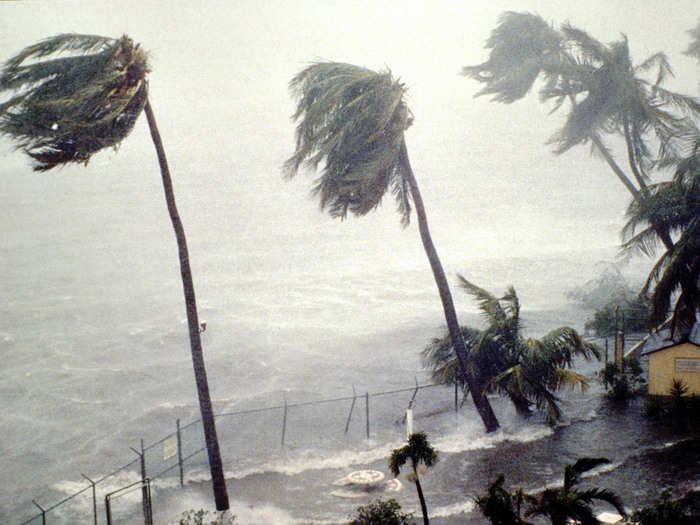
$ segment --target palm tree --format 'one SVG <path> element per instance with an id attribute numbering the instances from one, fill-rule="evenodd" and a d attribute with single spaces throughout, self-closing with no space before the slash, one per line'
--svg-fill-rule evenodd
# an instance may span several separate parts
<path id="1" fill-rule="evenodd" d="M 290 88 L 298 103 L 293 119 L 298 122 L 296 130 L 296 151 L 285 164 L 286 177 L 294 177 L 303 164 L 316 171 L 322 163 L 321 175 L 315 184 L 313 192 L 319 198 L 321 209 L 326 210 L 334 217 L 345 218 L 349 212 L 359 216 L 365 215 L 378 206 L 389 189 L 394 193 L 403 226 L 409 224 L 412 202 L 415 207 L 421 238 L 437 285 L 449 331 L 465 381 L 469 384 L 474 402 L 488 432 L 495 431 L 499 425 L 481 384 L 467 372 L 467 356 L 448 283 L 430 234 L 422 198 L 409 160 L 404 133 L 414 119 L 403 97 L 407 89 L 387 71 L 378 73 L 355 65 L 322 61 L 306 67 L 291 80 Z"/>
<path id="2" fill-rule="evenodd" d="M 475 501 L 483 515 L 494 525 L 532 525 L 531 523 L 524 520 L 521 516 L 523 504 L 527 501 L 534 501 L 534 498 L 525 494 L 522 489 L 518 489 L 515 493 L 511 493 L 503 487 L 505 480 L 504 475 L 499 475 L 495 482 L 489 486 L 487 494 L 477 497 Z"/>
<path id="3" fill-rule="evenodd" d="M 471 374 L 479 379 L 489 390 L 508 396 L 519 414 L 526 417 L 530 415 L 532 405 L 538 410 L 544 410 L 549 422 L 553 423 L 562 417 L 559 402 L 555 392 L 567 386 L 584 390 L 588 387 L 588 378 L 571 370 L 575 358 L 579 356 L 586 359 L 601 357 L 596 346 L 583 340 L 573 328 L 563 327 L 551 331 L 540 339 L 523 338 L 519 299 L 514 287 L 509 287 L 505 295 L 499 298 L 468 281 L 460 275 L 460 286 L 477 299 L 480 309 L 488 324 L 487 328 L 481 331 L 463 326 L 462 331 L 469 348 L 469 369 Z M 460 381 L 454 374 L 455 358 L 448 338 L 433 339 L 423 352 L 423 364 L 432 369 L 433 380 L 439 383 Z"/>
<path id="4" fill-rule="evenodd" d="M 678 161 L 674 175 L 671 180 L 651 186 L 648 198 L 641 202 L 631 201 L 627 211 L 627 222 L 622 232 L 624 241 L 623 249 L 627 252 L 638 250 L 649 256 L 654 256 L 657 234 L 653 224 L 662 224 L 666 230 L 674 234 L 678 238 L 672 248 L 663 253 L 653 268 L 642 290 L 645 295 L 653 289 L 651 297 L 651 320 L 653 326 L 657 326 L 665 320 L 676 293 L 682 290 L 676 301 L 671 325 L 672 333 L 687 333 L 695 321 L 700 302 L 697 284 L 700 273 L 700 134 L 692 153 L 685 159 Z"/>
<path id="5" fill-rule="evenodd" d="M 539 77 L 545 79 L 540 94 L 541 100 L 554 100 L 554 112 L 568 100 L 571 108 L 564 125 L 552 138 L 556 154 L 560 154 L 579 144 L 591 143 L 593 148 L 602 155 L 615 174 L 638 202 L 647 196 L 648 171 L 656 162 L 677 155 L 677 149 L 694 138 L 694 126 L 686 115 L 700 116 L 700 104 L 697 99 L 666 90 L 661 84 L 672 71 L 664 53 L 656 53 L 635 67 L 631 58 L 626 37 L 606 45 L 598 41 L 582 30 L 565 23 L 559 32 L 537 15 L 526 13 L 505 12 L 486 44 L 491 50 L 489 60 L 477 66 L 464 67 L 462 73 L 487 85 L 476 95 L 493 94 L 494 100 L 511 103 L 525 96 Z M 602 138 L 605 134 L 620 134 L 625 140 L 631 177 L 617 163 Z M 659 227 L 658 234 L 668 249 L 673 244 L 668 232 Z M 645 80 L 640 75 L 653 70 L 654 81 Z M 658 155 L 652 154 L 651 141 L 660 144 Z"/>
<path id="6" fill-rule="evenodd" d="M 229 506 L 201 346 L 200 329 L 185 234 L 176 206 L 170 174 L 164 149 L 148 97 L 147 74 L 149 70 L 146 52 L 126 36 L 116 39 L 93 35 L 61 34 L 28 47 L 6 62 L 0 74 L 0 92 L 10 93 L 11 97 L 0 105 L 0 132 L 11 139 L 36 162 L 33 170 L 44 171 L 72 162 L 87 164 L 93 154 L 107 147 L 116 147 L 128 136 L 141 112 L 145 112 L 159 163 L 167 206 L 177 241 L 188 323 L 192 357 L 217 510 L 227 510 Z"/>
<path id="7" fill-rule="evenodd" d="M 429 525 L 428 513 L 418 473 L 418 468 L 421 463 L 429 468 L 433 466 L 437 461 L 438 457 L 436 452 L 429 443 L 424 432 L 419 432 L 410 434 L 408 440 L 408 444 L 398 449 L 393 450 L 389 460 L 389 466 L 390 470 L 395 477 L 399 475 L 401 467 L 410 459 L 412 470 L 411 478 L 415 483 L 423 515 L 424 524 Z"/>
<path id="8" fill-rule="evenodd" d="M 572 521 L 584 525 L 600 525 L 599 521 L 594 515 L 591 505 L 594 500 L 604 501 L 612 505 L 625 518 L 626 513 L 622 504 L 617 496 L 611 490 L 594 488 L 585 490 L 580 490 L 574 487 L 580 482 L 581 474 L 610 461 L 605 458 L 580 458 L 575 464 L 565 466 L 564 483 L 563 488 L 553 488 L 547 489 L 533 501 L 526 512 L 526 516 L 547 516 L 551 521 L 551 525 L 566 525 Z"/>

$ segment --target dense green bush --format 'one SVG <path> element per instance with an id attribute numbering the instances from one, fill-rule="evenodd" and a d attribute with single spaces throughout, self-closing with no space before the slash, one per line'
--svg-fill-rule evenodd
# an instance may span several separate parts
<path id="1" fill-rule="evenodd" d="M 372 502 L 367 505 L 358 507 L 354 516 L 351 521 L 351 525 L 414 525 L 413 519 L 413 514 L 406 514 L 402 513 L 399 503 L 394 499 L 385 500 L 379 499 Z"/>
<path id="2" fill-rule="evenodd" d="M 683 381 L 675 379 L 669 397 L 659 396 L 650 396 L 644 405 L 643 412 L 644 416 L 649 419 L 660 423 L 667 424 L 682 430 L 686 430 L 696 432 L 700 432 L 700 396 L 694 395 L 688 395 L 688 387 Z"/>
<path id="3" fill-rule="evenodd" d="M 606 397 L 612 401 L 620 403 L 625 402 L 639 393 L 646 381 L 642 378 L 643 369 L 638 359 L 631 357 L 623 359 L 623 371 L 621 372 L 614 362 L 606 363 L 605 367 L 599 372 L 599 377 L 606 390 Z"/>

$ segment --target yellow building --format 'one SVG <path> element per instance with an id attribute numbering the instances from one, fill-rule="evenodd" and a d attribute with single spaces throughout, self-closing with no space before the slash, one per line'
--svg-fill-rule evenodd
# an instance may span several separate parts
<path id="1" fill-rule="evenodd" d="M 687 341 L 678 343 L 673 343 L 646 353 L 649 359 L 648 368 L 648 394 L 653 395 L 669 395 L 675 379 L 680 380 L 688 387 L 688 394 L 700 395 L 700 345 Z"/>

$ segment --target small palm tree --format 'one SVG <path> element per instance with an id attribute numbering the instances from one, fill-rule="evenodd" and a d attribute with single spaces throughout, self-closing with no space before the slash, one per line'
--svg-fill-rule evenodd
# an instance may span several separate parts
<path id="1" fill-rule="evenodd" d="M 202 352 L 196 303 L 185 234 L 177 209 L 165 152 L 148 97 L 147 74 L 149 70 L 146 52 L 126 36 L 116 39 L 93 35 L 61 34 L 28 47 L 6 62 L 0 73 L 0 92 L 10 94 L 10 98 L 0 105 L 0 133 L 5 135 L 35 161 L 34 171 L 45 171 L 69 163 L 87 163 L 93 154 L 107 147 L 116 147 L 128 136 L 141 113 L 145 112 L 159 163 L 167 206 L 177 241 L 188 323 L 191 351 L 217 510 L 227 510 L 229 506 Z"/>
<path id="2" fill-rule="evenodd" d="M 355 65 L 322 61 L 308 66 L 292 79 L 290 87 L 298 103 L 293 117 L 298 123 L 296 130 L 296 150 L 285 164 L 286 176 L 293 177 L 304 164 L 316 171 L 321 165 L 321 175 L 313 188 L 323 210 L 327 209 L 332 217 L 346 218 L 348 212 L 361 216 L 376 208 L 389 190 L 394 194 L 403 226 L 409 224 L 412 202 L 415 207 L 421 239 L 437 285 L 450 335 L 464 380 L 469 384 L 474 402 L 488 432 L 498 429 L 498 422 L 481 385 L 467 372 L 467 356 L 448 283 L 430 234 L 422 198 L 409 159 L 403 132 L 412 124 L 413 117 L 404 100 L 406 88 L 387 71 L 378 73 Z"/>
<path id="3" fill-rule="evenodd" d="M 475 501 L 483 515 L 494 525 L 533 525 L 522 518 L 522 512 L 523 504 L 527 501 L 534 501 L 534 498 L 525 494 L 522 489 L 518 489 L 515 493 L 511 493 L 503 487 L 505 480 L 504 475 L 500 475 L 495 482 L 489 486 L 487 494 L 477 497 Z"/>
<path id="4" fill-rule="evenodd" d="M 575 330 L 569 327 L 561 327 L 551 331 L 540 339 L 523 337 L 519 301 L 515 289 L 510 286 L 504 296 L 499 298 L 459 276 L 461 288 L 476 298 L 488 325 L 483 331 L 463 326 L 462 332 L 469 348 L 469 372 L 490 390 L 508 396 L 519 414 L 525 417 L 530 415 L 533 407 L 545 411 L 548 421 L 553 423 L 562 417 L 558 398 L 554 393 L 565 387 L 586 389 L 589 385 L 586 377 L 571 370 L 575 357 L 592 358 L 601 358 L 597 346 L 583 340 Z M 448 338 L 434 339 L 422 353 L 424 365 L 432 369 L 432 379 L 439 383 L 460 381 L 454 374 L 455 358 Z"/>
<path id="5" fill-rule="evenodd" d="M 610 463 L 607 458 L 581 458 L 574 464 L 565 466 L 563 487 L 546 489 L 543 493 L 534 499 L 526 512 L 526 516 L 547 516 L 551 521 L 551 525 L 566 525 L 572 521 L 584 525 L 601 525 L 593 513 L 592 504 L 594 500 L 604 501 L 612 505 L 621 516 L 626 517 L 625 509 L 617 496 L 611 490 L 595 488 L 582 490 L 575 488 L 580 480 L 582 474 L 602 464 Z"/>
<path id="6" fill-rule="evenodd" d="M 399 475 L 401 467 L 410 459 L 412 470 L 411 479 L 415 483 L 423 515 L 424 524 L 429 525 L 429 521 L 427 508 L 418 473 L 418 468 L 421 463 L 426 467 L 432 467 L 438 460 L 437 452 L 431 447 L 424 432 L 419 432 L 410 434 L 408 440 L 408 444 L 398 449 L 393 450 L 389 460 L 389 466 L 390 470 L 395 477 Z"/>

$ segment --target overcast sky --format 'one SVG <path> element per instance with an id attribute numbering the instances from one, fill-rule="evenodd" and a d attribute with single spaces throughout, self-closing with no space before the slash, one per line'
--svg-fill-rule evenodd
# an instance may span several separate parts
<path id="1" fill-rule="evenodd" d="M 606 43 L 626 33 L 636 62 L 658 51 L 666 52 L 676 75 L 666 86 L 685 93 L 699 93 L 700 67 L 682 52 L 689 44 L 688 30 L 695 26 L 700 16 L 698 0 L 534 1 L 405 1 L 369 2 L 347 1 L 210 1 L 23 1 L 0 1 L 0 60 L 37 41 L 62 32 L 93 33 L 117 37 L 126 33 L 150 51 L 152 67 L 150 78 L 151 98 L 171 160 L 181 206 L 186 217 L 219 198 L 233 204 L 264 225 L 312 220 L 323 226 L 329 222 L 308 199 L 309 176 L 287 184 L 281 181 L 280 165 L 293 151 L 292 103 L 286 86 L 290 78 L 309 62 L 320 59 L 349 62 L 375 69 L 387 66 L 409 86 L 408 102 L 416 118 L 407 135 L 409 153 L 422 189 L 439 248 L 441 239 L 461 238 L 459 246 L 440 248 L 448 254 L 470 245 L 487 255 L 513 255 L 519 250 L 566 249 L 578 235 L 577 247 L 615 244 L 628 195 L 601 160 L 590 158 L 586 148 L 577 148 L 557 159 L 545 143 L 556 128 L 559 116 L 551 117 L 534 95 L 510 106 L 472 98 L 480 85 L 458 74 L 462 67 L 486 60 L 485 42 L 503 10 L 534 11 L 557 26 L 567 20 Z M 87 170 L 99 170 L 108 165 L 116 171 L 155 162 L 145 125 L 139 125 L 119 151 L 99 154 Z M 0 152 L 9 180 L 0 185 L 5 200 L 24 190 L 29 161 L 3 143 Z M 377 216 L 351 228 L 365 228 L 370 220 L 380 237 L 399 228 L 392 201 L 387 200 Z M 62 169 L 61 177 L 86 176 L 81 166 Z M 201 182 L 202 170 L 217 182 L 210 186 Z"/>

